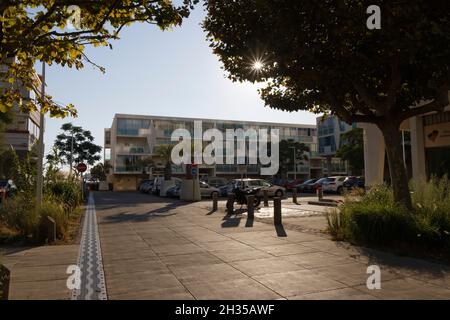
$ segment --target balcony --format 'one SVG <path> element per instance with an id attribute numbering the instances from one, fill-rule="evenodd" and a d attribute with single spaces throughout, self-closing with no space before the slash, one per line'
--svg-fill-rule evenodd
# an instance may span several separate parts
<path id="1" fill-rule="evenodd" d="M 129 174 L 142 174 L 143 172 L 143 167 L 141 166 L 116 166 L 114 171 L 116 172 L 114 173 Z"/>
<path id="2" fill-rule="evenodd" d="M 116 154 L 121 155 L 150 155 L 151 153 L 149 148 L 144 146 L 134 146 L 132 147 L 118 147 L 116 150 Z"/>

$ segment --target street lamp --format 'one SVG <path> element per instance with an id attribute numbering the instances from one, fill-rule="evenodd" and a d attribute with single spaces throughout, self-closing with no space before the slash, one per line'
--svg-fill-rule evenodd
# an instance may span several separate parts
<path id="1" fill-rule="evenodd" d="M 293 151 L 294 153 L 293 152 L 294 158 L 293 156 L 294 172 L 294 180 L 297 180 L 297 175 L 296 160 L 296 147 L 288 147 L 294 150 Z"/>
<path id="2" fill-rule="evenodd" d="M 42 62 L 42 69 L 41 98 L 42 100 L 40 112 L 40 125 L 38 145 L 37 173 L 36 194 L 36 201 L 38 206 L 40 206 L 42 202 L 43 177 L 43 168 L 44 146 L 44 138 L 45 118 L 43 110 L 43 104 L 45 100 L 45 62 Z"/>

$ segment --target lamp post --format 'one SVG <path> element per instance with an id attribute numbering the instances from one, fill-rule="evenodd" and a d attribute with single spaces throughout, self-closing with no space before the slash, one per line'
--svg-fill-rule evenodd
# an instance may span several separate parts
<path id="1" fill-rule="evenodd" d="M 42 101 L 40 111 L 40 125 L 38 145 L 37 173 L 36 196 L 36 201 L 38 206 L 40 206 L 42 202 L 43 177 L 43 168 L 44 146 L 44 139 L 45 117 L 43 111 L 43 103 L 45 100 L 45 62 L 42 63 L 41 97 Z"/>
<path id="2" fill-rule="evenodd" d="M 296 160 L 296 147 L 288 147 L 292 149 L 293 149 L 293 154 L 294 158 L 293 156 L 294 172 L 294 180 L 297 180 L 297 175 Z"/>

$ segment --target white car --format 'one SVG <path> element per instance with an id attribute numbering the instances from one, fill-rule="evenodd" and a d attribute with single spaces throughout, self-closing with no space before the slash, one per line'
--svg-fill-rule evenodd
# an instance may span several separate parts
<path id="1" fill-rule="evenodd" d="M 211 186 L 204 182 L 201 182 L 200 180 L 200 192 L 202 197 L 213 197 L 214 194 L 217 194 L 217 196 L 220 196 L 220 190 L 217 188 Z"/>
<path id="2" fill-rule="evenodd" d="M 326 181 L 322 184 L 322 190 L 325 192 L 333 192 L 337 193 L 342 194 L 344 190 L 343 184 L 345 180 L 348 177 L 344 176 L 335 176 L 331 177 L 328 177 Z"/>
<path id="3" fill-rule="evenodd" d="M 247 178 L 245 179 L 239 179 L 233 180 L 233 185 L 240 187 L 244 184 L 244 188 L 261 188 L 260 192 L 258 194 L 259 196 L 263 196 L 263 191 L 266 190 L 268 191 L 268 196 L 271 197 L 282 197 L 286 194 L 286 189 L 283 187 L 276 185 L 274 185 L 262 179 L 253 179 Z"/>

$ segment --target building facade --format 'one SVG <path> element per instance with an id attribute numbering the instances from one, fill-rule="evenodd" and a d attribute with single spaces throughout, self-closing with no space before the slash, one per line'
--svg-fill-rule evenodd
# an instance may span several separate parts
<path id="1" fill-rule="evenodd" d="M 410 178 L 418 181 L 428 179 L 433 176 L 441 177 L 445 175 L 450 176 L 450 106 L 448 106 L 444 112 L 428 114 L 411 118 L 405 121 L 401 125 L 401 130 L 408 132 L 408 140 L 406 145 L 410 148 L 404 148 L 405 158 L 405 167 L 410 168 Z M 370 186 L 383 183 L 386 179 L 388 167 L 386 163 L 385 148 L 384 139 L 381 132 L 375 125 L 369 124 L 359 124 L 358 126 L 364 129 L 365 174 L 366 178 L 366 185 Z"/>
<path id="2" fill-rule="evenodd" d="M 39 111 L 25 112 L 20 111 L 17 106 L 14 106 L 11 113 L 12 119 L 11 123 L 6 124 L 2 143 L 4 147 L 10 147 L 15 150 L 19 157 L 25 157 L 35 144 L 39 137 L 40 123 L 40 115 Z M 37 104 L 37 97 L 39 91 L 30 90 L 24 87 L 19 87 L 23 100 L 34 100 Z M 41 88 L 41 77 L 34 73 L 35 88 Z M 0 94 L 2 89 L 10 85 L 10 83 L 0 82 Z"/>
<path id="3" fill-rule="evenodd" d="M 342 142 L 341 135 L 356 127 L 356 125 L 350 125 L 342 121 L 335 116 L 328 116 L 326 117 L 318 117 L 317 120 L 318 144 L 318 156 L 325 158 L 323 172 L 326 176 L 339 175 L 347 175 L 349 170 L 347 162 L 335 156 Z"/>
<path id="4" fill-rule="evenodd" d="M 315 125 L 304 125 L 261 122 L 202 119 L 152 116 L 116 114 L 113 121 L 111 128 L 105 129 L 105 159 L 110 162 L 111 168 L 108 180 L 112 183 L 115 190 L 131 190 L 136 188 L 140 180 L 146 178 L 150 175 L 159 176 L 163 174 L 165 162 L 154 155 L 155 148 L 159 145 L 175 144 L 178 142 L 171 142 L 171 136 L 173 131 L 179 128 L 188 129 L 193 136 L 194 121 L 202 121 L 203 131 L 214 128 L 224 132 L 228 129 L 278 129 L 280 134 L 280 140 L 291 140 L 303 143 L 309 147 L 308 160 L 297 163 L 295 167 L 291 165 L 288 169 L 288 177 L 292 178 L 296 176 L 300 179 L 306 179 L 312 177 L 322 177 L 324 166 L 323 158 L 318 155 L 317 129 Z M 203 177 L 210 176 L 224 177 L 230 179 L 240 177 L 243 171 L 247 177 L 259 177 L 260 165 L 246 165 L 244 169 L 236 164 L 222 164 L 208 165 L 204 164 L 199 166 L 199 175 Z M 173 176 L 181 176 L 185 174 L 185 167 L 172 165 Z M 153 158 L 153 166 L 152 170 L 147 170 L 145 159 Z"/>

